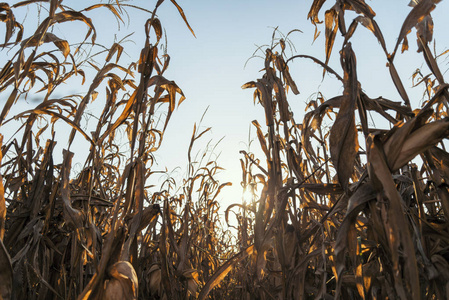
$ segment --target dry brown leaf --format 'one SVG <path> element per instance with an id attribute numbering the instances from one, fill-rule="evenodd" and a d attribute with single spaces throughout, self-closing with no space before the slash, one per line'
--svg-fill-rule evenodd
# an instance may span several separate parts
<path id="1" fill-rule="evenodd" d="M 4 191 L 3 178 L 0 174 L 0 240 L 3 241 L 5 231 L 6 213 L 7 211 L 5 198 Z M 2 148 L 3 144 L 3 135 L 0 134 L 0 148 Z M 0 152 L 0 167 L 3 156 L 1 150 Z"/>
<path id="2" fill-rule="evenodd" d="M 306 55 L 296 55 L 288 59 L 286 63 L 287 63 L 291 60 L 295 59 L 296 58 L 306 58 L 310 59 L 321 66 L 326 71 L 336 76 L 338 80 L 342 81 L 343 83 L 343 78 L 330 67 L 325 63 L 318 59 L 312 56 Z"/>
<path id="3" fill-rule="evenodd" d="M 194 36 L 196 37 L 194 32 L 189 23 L 188 22 L 183 10 L 177 3 L 175 0 L 170 0 L 176 7 L 177 8 L 179 13 L 183 19 L 185 23 L 193 35 Z"/>
<path id="4" fill-rule="evenodd" d="M 147 27 L 149 26 L 153 28 L 156 34 L 157 42 L 155 43 L 158 43 L 162 37 L 162 26 L 160 20 L 157 18 L 152 18 L 154 19 L 150 19 L 147 24 L 146 31 L 147 36 L 149 36 L 149 30 L 151 30 Z"/>
<path id="5" fill-rule="evenodd" d="M 13 271 L 10 257 L 3 243 L 2 239 L 0 239 L 0 295 L 2 299 L 7 300 L 11 300 L 12 289 L 13 275 Z"/>
<path id="6" fill-rule="evenodd" d="M 325 61 L 325 65 L 327 65 L 329 61 L 331 54 L 334 42 L 335 42 L 336 34 L 338 30 L 338 23 L 339 25 L 338 17 L 338 13 L 334 10 L 336 9 L 331 9 L 325 12 L 325 36 L 326 40 L 325 47 L 325 53 L 326 57 Z"/>
<path id="7" fill-rule="evenodd" d="M 320 184 L 308 184 L 306 183 L 301 185 L 302 188 L 306 189 L 311 192 L 315 193 L 319 195 L 330 194 L 334 195 L 337 194 L 342 194 L 344 191 L 339 184 L 326 184 L 328 183 Z"/>
<path id="8" fill-rule="evenodd" d="M 393 171 L 395 171 L 413 159 L 414 157 L 439 143 L 443 138 L 447 136 L 449 128 L 449 120 L 441 120 L 421 125 L 428 117 L 421 115 L 404 124 L 402 123 L 396 126 L 397 130 L 389 137 L 385 143 L 384 148 L 385 153 L 389 168 Z"/>
<path id="9" fill-rule="evenodd" d="M 22 48 L 31 47 L 36 47 L 41 45 L 44 43 L 48 43 L 52 42 L 55 46 L 59 48 L 63 54 L 65 58 L 70 54 L 70 49 L 69 45 L 67 41 L 59 38 L 55 35 L 52 33 L 47 32 L 43 36 L 40 34 L 36 34 L 31 37 L 31 38 L 24 40 L 23 40 L 21 44 Z"/>
<path id="10" fill-rule="evenodd" d="M 83 10 L 88 11 L 95 9 L 99 7 L 105 7 L 109 9 L 112 12 L 116 18 L 120 20 L 123 24 L 125 23 L 121 17 L 121 12 L 117 11 L 117 9 L 111 4 L 106 4 L 103 3 L 99 4 L 95 4 Z M 117 1 L 117 7 L 120 8 L 120 5 Z"/>
<path id="11" fill-rule="evenodd" d="M 410 107 L 410 101 L 406 91 L 402 82 L 397 71 L 395 66 L 392 61 L 388 63 L 389 70 L 393 81 L 393 82 L 401 97 L 404 101 L 407 106 Z"/>
<path id="12" fill-rule="evenodd" d="M 431 11 L 435 8 L 437 3 L 442 0 L 421 0 L 412 10 L 408 15 L 403 24 L 401 29 L 393 52 L 391 56 L 391 62 L 393 60 L 399 45 L 400 45 L 405 37 L 411 30 L 414 27 L 420 22 L 427 16 L 429 15 Z"/>
<path id="13" fill-rule="evenodd" d="M 277 55 L 275 57 L 276 64 L 278 69 L 283 75 L 288 87 L 290 87 L 295 95 L 299 95 L 299 91 L 295 83 L 290 74 L 289 69 L 286 63 L 282 57 L 283 56 Z"/>
<path id="14" fill-rule="evenodd" d="M 432 41 L 433 37 L 433 26 L 434 28 L 433 20 L 430 14 L 426 16 L 414 27 L 416 27 L 418 40 L 418 52 L 422 52 L 423 48 L 422 43 L 428 44 Z"/>
<path id="15" fill-rule="evenodd" d="M 403 299 L 420 299 L 420 292 L 419 275 L 415 252 L 415 248 L 413 244 L 412 236 L 404 215 L 402 200 L 393 180 L 390 169 L 388 167 L 380 138 L 377 136 L 370 135 L 368 141 L 368 167 L 369 175 L 375 188 L 378 192 L 378 201 L 384 198 L 388 199 L 389 207 L 384 207 L 383 218 L 386 233 L 387 232 L 390 251 L 394 272 L 399 272 L 401 263 L 400 258 L 402 255 L 404 267 L 407 273 L 407 277 L 405 277 L 405 290 L 402 282 L 403 278 L 399 276 L 395 276 L 395 285 L 398 295 Z M 399 251 L 399 247 L 402 247 L 402 252 Z"/>
<path id="16" fill-rule="evenodd" d="M 149 280 L 149 286 L 151 295 L 161 296 L 161 271 L 159 266 L 157 265 L 153 265 L 148 272 Z"/>
<path id="17" fill-rule="evenodd" d="M 256 128 L 258 140 L 263 152 L 264 152 L 267 157 L 270 157 L 270 154 L 268 150 L 267 145 L 264 134 L 262 133 L 260 124 L 256 121 L 258 120 L 254 120 L 252 123 Z"/>
<path id="18" fill-rule="evenodd" d="M 189 292 L 189 294 L 196 298 L 198 297 L 198 291 L 197 293 L 199 283 L 198 278 L 198 271 L 194 269 L 188 269 L 184 271 L 183 271 L 182 275 L 187 281 L 187 288 Z"/>
<path id="19" fill-rule="evenodd" d="M 0 117 L 0 125 L 2 125 L 13 104 L 16 102 L 18 95 L 18 89 L 15 88 L 11 93 L 3 108 Z"/>
<path id="20" fill-rule="evenodd" d="M 429 68 L 437 79 L 438 81 L 441 85 L 445 84 L 445 81 L 442 73 L 435 58 L 433 57 L 432 53 L 424 39 L 420 37 L 418 37 L 418 43 L 424 51 L 423 50 L 425 60 Z M 446 96 L 447 98 L 447 94 L 446 92 Z"/>
<path id="21" fill-rule="evenodd" d="M 316 25 L 316 24 L 320 23 L 320 22 L 318 18 L 318 14 L 326 0 L 314 0 L 313 4 L 312 4 L 309 12 L 307 18 L 311 20 L 312 23 Z"/>
<path id="22" fill-rule="evenodd" d="M 357 189 L 352 196 L 348 199 L 347 211 L 344 219 L 338 230 L 335 247 L 334 251 L 336 256 L 336 266 L 338 277 L 337 279 L 338 281 L 345 267 L 345 249 L 347 249 L 348 242 L 354 244 L 358 241 L 355 239 L 351 239 L 349 233 L 350 235 L 350 227 L 354 227 L 356 219 L 358 215 L 366 205 L 370 201 L 374 200 L 376 197 L 376 192 L 374 188 L 370 182 L 367 182 Z"/>
<path id="23" fill-rule="evenodd" d="M 72 159 L 74 154 L 64 149 L 64 162 L 62 170 L 60 187 L 61 191 L 61 196 L 63 203 L 64 213 L 64 217 L 68 225 L 72 227 L 72 229 L 78 229 L 84 227 L 84 215 L 80 210 L 73 208 L 71 203 L 70 196 L 69 179 Z"/>
<path id="24" fill-rule="evenodd" d="M 111 47 L 105 60 L 107 61 L 105 62 L 109 62 L 111 58 L 112 58 L 115 53 L 117 53 L 116 60 L 116 62 L 117 64 L 120 58 L 124 48 L 120 44 L 116 43 L 114 43 L 112 47 Z"/>
<path id="25" fill-rule="evenodd" d="M 86 133 L 75 123 L 70 119 L 63 115 L 48 109 L 44 109 L 37 107 L 37 108 L 33 110 L 25 111 L 17 115 L 18 116 L 20 117 L 29 115 L 34 114 L 49 115 L 55 118 L 53 119 L 55 120 L 60 119 L 62 120 L 72 127 L 73 129 L 82 134 L 82 135 L 91 145 L 95 145 L 94 141 L 90 138 L 90 136 Z"/>
<path id="26" fill-rule="evenodd" d="M 358 149 L 357 128 L 356 130 L 354 112 L 359 91 L 356 70 L 355 56 L 350 43 L 345 46 L 343 53 L 343 67 L 345 71 L 345 90 L 339 112 L 333 125 L 330 132 L 329 142 L 332 161 L 337 172 L 339 182 L 342 188 L 348 193 L 349 189 L 348 183 L 354 171 L 355 160 Z"/>
<path id="27" fill-rule="evenodd" d="M 205 284 L 198 296 L 198 300 L 202 300 L 206 299 L 212 289 L 221 282 L 224 278 L 234 267 L 238 263 L 253 253 L 254 249 L 254 245 L 253 245 L 241 251 L 225 262 L 212 276 Z"/>
<path id="28" fill-rule="evenodd" d="M 372 20 L 373 18 L 376 14 L 368 4 L 366 4 L 364 0 L 345 0 L 345 2 L 347 2 L 355 12 L 359 14 L 363 14 L 366 17 Z"/>
<path id="29" fill-rule="evenodd" d="M 0 3 L 0 13 L 5 11 L 5 14 L 0 14 L 0 22 L 4 22 L 6 23 L 6 27 L 5 40 L 3 45 L 0 45 L 4 47 L 8 44 L 8 43 L 17 28 L 19 28 L 19 31 L 17 35 L 16 42 L 17 43 L 22 39 L 23 31 L 23 26 L 15 20 L 15 17 L 13 13 L 11 8 L 15 6 L 15 4 L 11 7 L 6 3 Z"/>
<path id="30" fill-rule="evenodd" d="M 435 162 L 446 178 L 445 179 L 446 182 L 449 182 L 449 153 L 437 147 L 431 147 L 430 152 Z"/>
<path id="31" fill-rule="evenodd" d="M 51 20 L 52 23 L 60 23 L 77 20 L 82 21 L 89 27 L 89 29 L 85 37 L 86 40 L 92 33 L 92 35 L 91 39 L 92 43 L 95 43 L 97 33 L 91 19 L 87 17 L 83 14 L 80 12 L 73 11 L 69 10 L 68 10 L 55 14 L 55 15 Z"/>
<path id="32" fill-rule="evenodd" d="M 108 271 L 108 275 L 112 278 L 105 282 L 105 291 L 102 299 L 113 300 L 133 300 L 137 299 L 138 289 L 138 281 L 136 273 L 134 269 L 130 263 L 126 261 L 120 261 L 113 264 Z"/>
<path id="33" fill-rule="evenodd" d="M 345 36 L 345 43 L 348 41 L 354 32 L 356 28 L 358 23 L 362 24 L 365 27 L 371 31 L 375 36 L 382 47 L 382 48 L 386 54 L 388 54 L 385 41 L 382 33 L 375 20 L 374 19 L 363 16 L 358 16 L 358 17 L 354 19 L 349 28 L 347 33 Z"/>

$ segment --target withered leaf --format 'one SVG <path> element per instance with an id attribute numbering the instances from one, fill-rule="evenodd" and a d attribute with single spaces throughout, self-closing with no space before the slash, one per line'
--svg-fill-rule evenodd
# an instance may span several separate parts
<path id="1" fill-rule="evenodd" d="M 61 39 L 52 33 L 47 32 L 43 37 L 39 34 L 36 34 L 30 38 L 23 41 L 21 45 L 23 46 L 21 47 L 33 47 L 38 46 L 43 43 L 49 43 L 51 42 L 60 49 L 64 56 L 64 58 L 68 56 L 70 52 L 70 48 L 68 42 L 65 40 Z"/>
<path id="2" fill-rule="evenodd" d="M 62 23 L 64 22 L 77 20 L 82 21 L 89 27 L 89 29 L 86 35 L 85 39 L 86 39 L 92 34 L 91 40 L 93 44 L 94 42 L 95 44 L 96 36 L 96 31 L 91 19 L 87 17 L 83 14 L 80 12 L 68 10 L 57 13 L 51 20 L 54 23 Z"/>
<path id="3" fill-rule="evenodd" d="M 358 188 L 350 198 L 349 197 L 347 211 L 345 217 L 338 230 L 334 252 L 335 252 L 336 259 L 337 281 L 342 281 L 341 276 L 345 268 L 345 249 L 356 249 L 357 238 L 353 236 L 354 232 L 356 219 L 359 213 L 365 206 L 367 202 L 376 199 L 376 191 L 369 181 Z M 350 253 L 350 257 L 353 259 L 354 253 Z"/>
<path id="4" fill-rule="evenodd" d="M 410 107 L 410 101 L 406 91 L 400 78 L 395 66 L 393 62 L 391 61 L 388 65 L 390 73 L 391 76 L 396 88 L 398 91 L 401 97 L 404 101 L 407 106 Z"/>
<path id="5" fill-rule="evenodd" d="M 105 287 L 105 292 L 102 299 L 113 300 L 118 299 L 129 300 L 133 300 L 137 299 L 138 289 L 138 280 L 137 275 L 133 267 L 129 262 L 125 261 L 120 261 L 112 265 L 107 274 L 113 278 L 106 282 Z"/>
<path id="6" fill-rule="evenodd" d="M 64 213 L 64 217 L 68 225 L 72 227 L 72 229 L 82 228 L 84 225 L 84 215 L 80 210 L 73 208 L 71 202 L 70 198 L 69 179 L 72 159 L 74 154 L 64 149 L 64 162 L 61 177 L 61 182 L 60 186 L 61 192 L 61 196 L 63 203 Z"/>
<path id="7" fill-rule="evenodd" d="M 114 15 L 117 19 L 118 19 L 123 23 L 125 23 L 121 17 L 121 16 L 118 10 L 112 4 L 108 4 L 100 3 L 101 4 L 96 4 L 89 7 L 83 10 L 88 11 L 101 7 L 105 7 L 109 9 Z M 117 6 L 120 7 L 119 3 Z"/>
<path id="8" fill-rule="evenodd" d="M 116 52 L 117 54 L 116 59 L 116 63 L 118 63 L 118 59 L 119 61 L 121 55 L 123 51 L 123 46 L 117 43 L 114 43 L 112 47 L 111 47 L 105 60 L 108 62 L 109 62 L 112 57 Z"/>
<path id="9" fill-rule="evenodd" d="M 440 2 L 440 0 L 422 0 L 415 6 L 414 6 L 410 13 L 409 13 L 402 26 L 393 52 L 391 56 L 391 60 L 393 60 L 399 45 L 400 45 L 405 37 L 410 31 L 410 30 L 420 22 L 427 16 L 429 15 L 432 10 L 436 7 L 436 3 Z"/>
<path id="10" fill-rule="evenodd" d="M 183 19 L 185 23 L 193 35 L 194 36 L 196 37 L 194 32 L 189 23 L 188 22 L 183 10 L 178 4 L 175 0 L 170 0 L 176 7 L 177 8 L 179 13 Z"/>
<path id="11" fill-rule="evenodd" d="M 320 22 L 318 18 L 318 14 L 326 0 L 314 0 L 313 4 L 312 4 L 309 12 L 307 18 L 310 19 L 313 24 L 321 23 Z"/>
<path id="12" fill-rule="evenodd" d="M 13 276 L 13 271 L 10 257 L 3 243 L 3 239 L 0 239 L 0 295 L 2 299 L 7 300 L 11 299 L 12 288 Z"/>
<path id="13" fill-rule="evenodd" d="M 3 178 L 0 174 L 0 240 L 3 241 L 5 230 L 6 216 L 6 212 L 7 210 L 4 192 Z M 0 134 L 0 149 L 3 145 L 3 135 Z M 3 156 L 1 150 L 0 152 L 0 167 Z"/>
<path id="14" fill-rule="evenodd" d="M 423 47 L 422 43 L 423 43 L 427 44 L 431 42 L 433 38 L 433 26 L 434 28 L 433 20 L 430 14 L 426 16 L 415 26 L 417 31 L 418 32 L 416 32 L 418 40 L 417 39 L 418 46 L 418 48 L 417 52 L 421 52 L 423 51 Z"/>
<path id="15" fill-rule="evenodd" d="M 247 256 L 252 254 L 254 250 L 254 245 L 251 246 L 241 251 L 228 260 L 224 263 L 218 269 L 209 279 L 205 284 L 198 296 L 198 300 L 202 300 L 206 299 L 212 289 L 221 282 L 224 278 L 234 267 L 238 263 L 247 257 Z"/>
<path id="16" fill-rule="evenodd" d="M 16 102 L 18 95 L 18 89 L 15 88 L 11 93 L 3 108 L 0 117 L 0 125 L 2 125 L 13 104 Z"/>
<path id="17" fill-rule="evenodd" d="M 402 200 L 393 180 L 391 173 L 386 161 L 382 143 L 378 135 L 370 135 L 367 141 L 368 147 L 368 171 L 374 187 L 378 191 L 378 200 L 388 199 L 388 207 L 384 207 L 383 219 L 384 223 L 384 229 L 388 234 L 388 240 L 393 267 L 393 272 L 399 272 L 400 268 L 400 256 L 404 261 L 404 267 L 408 275 L 405 279 L 407 288 L 405 290 L 402 282 L 402 278 L 398 277 L 395 281 L 395 285 L 397 292 L 401 298 L 406 298 L 419 299 L 419 292 L 420 288 L 418 268 L 412 236 L 404 214 Z M 398 251 L 402 244 L 403 251 Z M 401 231 L 396 229 L 401 227 Z"/>
<path id="18" fill-rule="evenodd" d="M 361 24 L 373 33 L 382 47 L 382 48 L 387 55 L 387 53 L 386 44 L 382 33 L 376 22 L 373 18 L 369 18 L 364 16 L 358 16 L 358 17 L 354 19 L 350 26 L 346 35 L 345 36 L 345 43 L 350 39 L 354 32 L 359 22 Z"/>
<path id="19" fill-rule="evenodd" d="M 449 128 L 449 120 L 441 120 L 425 124 L 422 124 L 427 118 L 420 115 L 406 123 L 401 123 L 396 126 L 397 130 L 388 138 L 384 145 L 384 149 L 389 168 L 393 171 L 397 170 L 411 160 L 417 155 L 434 146 L 447 136 Z"/>
<path id="20" fill-rule="evenodd" d="M 374 19 L 373 18 L 376 14 L 368 4 L 366 4 L 364 0 L 346 0 L 344 1 L 351 5 L 352 8 L 356 13 L 361 14 L 370 19 Z"/>
<path id="21" fill-rule="evenodd" d="M 329 184 L 325 183 L 321 184 L 308 184 L 306 183 L 301 185 L 301 187 L 308 190 L 309 191 L 320 195 L 331 194 L 335 195 L 336 194 L 340 194 L 344 192 L 339 184 Z"/>
<path id="22" fill-rule="evenodd" d="M 334 10 L 336 9 L 331 9 L 325 12 L 325 36 L 326 40 L 325 47 L 325 56 L 326 54 L 325 64 L 327 65 L 329 61 L 336 36 L 338 29 L 338 13 Z"/>
<path id="23" fill-rule="evenodd" d="M 339 183 L 347 193 L 349 190 L 348 182 L 351 177 L 354 170 L 355 160 L 358 148 L 357 130 L 355 124 L 355 117 L 354 112 L 359 91 L 357 79 L 355 56 L 352 50 L 350 42 L 343 48 L 343 58 L 342 62 L 345 73 L 344 79 L 345 85 L 344 95 L 341 101 L 340 109 L 335 121 L 331 129 L 329 140 L 331 156 L 332 161 L 337 172 Z"/>

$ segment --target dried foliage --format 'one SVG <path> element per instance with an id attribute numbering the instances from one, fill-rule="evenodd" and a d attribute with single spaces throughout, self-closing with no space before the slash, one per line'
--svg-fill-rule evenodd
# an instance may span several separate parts
<path id="1" fill-rule="evenodd" d="M 255 88 L 254 99 L 264 108 L 266 119 L 266 132 L 256 121 L 257 136 L 266 158 L 267 170 L 263 169 L 260 162 L 246 153 L 244 165 L 252 164 L 259 168 L 258 172 L 245 173 L 245 184 L 251 183 L 262 187 L 261 197 L 245 210 L 253 214 L 250 224 L 245 224 L 241 229 L 249 227 L 253 230 L 253 258 L 246 272 L 252 275 L 253 281 L 246 283 L 246 300 L 255 296 L 261 299 L 332 299 L 443 299 L 449 296 L 448 261 L 448 192 L 445 175 L 447 153 L 443 141 L 448 135 L 447 104 L 448 96 L 447 87 L 435 57 L 429 49 L 429 44 L 432 39 L 433 25 L 430 14 L 438 1 L 418 1 L 405 20 L 392 54 L 388 52 L 383 36 L 374 18 L 375 12 L 363 1 L 337 1 L 325 14 L 325 61 L 305 55 L 297 55 L 287 59 L 281 42 L 280 54 L 272 48 L 266 50 L 264 74 L 261 79 L 245 84 L 242 88 Z M 374 34 L 385 53 L 392 80 L 401 96 L 403 103 L 380 98 L 370 98 L 363 90 L 357 76 L 356 56 L 351 46 L 351 37 L 360 23 Z M 307 106 L 309 110 L 300 124 L 295 121 L 289 107 L 286 96 L 288 90 L 298 91 L 292 82 L 287 65 L 292 59 L 311 59 L 343 83 L 343 93 L 326 100 L 321 94 Z M 421 81 L 426 87 L 428 98 L 421 107 L 412 108 L 407 93 L 395 67 L 394 60 L 398 47 L 402 43 L 402 52 L 408 48 L 406 36 L 414 26 L 417 32 L 418 52 L 422 52 L 431 73 Z M 335 43 L 337 31 L 344 37 L 340 54 L 342 74 L 334 71 L 328 64 Z M 375 112 L 391 124 L 392 130 L 380 130 L 369 127 L 368 116 L 369 112 Z M 325 1 L 316 0 L 312 5 L 308 16 L 316 26 L 320 23 L 318 15 Z M 343 13 L 348 10 L 354 11 L 358 15 L 347 29 Z M 324 119 L 332 123 L 329 130 L 322 126 Z"/>
<path id="2" fill-rule="evenodd" d="M 148 184 L 155 176 L 153 153 L 158 150 L 174 108 L 184 100 L 182 89 L 163 75 L 169 64 L 169 55 L 161 53 L 162 25 L 155 13 L 164 0 L 159 0 L 145 25 L 146 38 L 139 60 L 126 67 L 120 64 L 124 46 L 118 41 L 104 51 L 95 52 L 97 33 L 89 12 L 106 7 L 120 23 L 126 8 L 135 9 L 119 1 L 108 4 L 95 4 L 78 12 L 64 5 L 61 0 L 51 0 L 44 4 L 39 1 L 25 1 L 12 5 L 0 2 L 0 20 L 6 24 L 3 49 L 15 54 L 0 70 L 0 92 L 7 97 L 0 116 L 0 126 L 21 121 L 21 128 L 7 141 L 2 141 L 0 196 L 0 292 L 3 299 L 361 299 L 449 299 L 449 237 L 447 217 L 449 213 L 449 156 L 443 143 L 449 132 L 447 113 L 448 90 L 436 57 L 429 48 L 433 32 L 431 12 L 439 1 L 426 0 L 412 1 L 413 8 L 403 24 L 395 47 L 389 52 L 373 11 L 363 0 L 338 0 L 325 14 L 325 61 L 302 54 L 288 58 L 284 50 L 287 36 L 265 50 L 263 77 L 242 86 L 254 89 L 254 101 L 265 111 L 265 125 L 253 120 L 263 157 L 242 150 L 242 186 L 252 194 L 252 199 L 229 206 L 225 214 L 227 224 L 232 214 L 237 216 L 237 234 L 234 239 L 223 228 L 217 196 L 228 183 L 220 183 L 215 177 L 221 168 L 209 155 L 209 149 L 192 158 L 195 142 L 207 132 L 194 128 L 189 149 L 187 176 L 179 187 L 170 176 L 157 192 Z M 367 96 L 358 80 L 356 58 L 350 40 L 359 23 L 373 33 L 385 53 L 391 77 L 403 102 Z M 311 59 L 342 83 L 344 93 L 325 100 L 321 94 L 309 103 L 302 124 L 295 121 L 288 102 L 288 91 L 298 94 L 299 90 L 290 74 L 289 63 L 298 59 Z M 431 73 L 424 76 L 418 70 L 413 78 L 425 86 L 427 100 L 419 107 L 413 107 L 394 64 L 397 49 L 408 50 L 407 34 L 416 27 L 419 49 Z M 24 38 L 24 26 L 15 20 L 14 9 L 33 5 L 46 8 L 44 18 L 31 36 Z M 52 29 L 70 20 L 87 27 L 87 34 L 81 43 L 63 40 Z M 62 85 L 78 77 L 88 78 L 87 66 L 96 70 L 86 93 L 54 97 L 63 91 Z M 9 112 L 16 101 L 30 94 L 44 95 L 37 107 L 10 117 Z M 328 65 L 338 31 L 344 38 L 340 51 L 341 75 Z M 72 162 L 82 139 L 90 147 L 81 171 L 73 172 Z M 102 103 L 102 109 L 90 131 L 85 130 L 83 120 L 94 100 Z M 392 125 L 390 131 L 369 127 L 368 116 L 373 111 Z M 326 0 L 314 0 L 308 16 L 318 29 L 320 12 Z M 56 138 L 60 124 L 66 124 L 69 133 L 65 142 Z M 347 29 L 344 12 L 351 9 L 358 15 Z M 182 8 L 171 0 L 192 33 Z M 58 154 L 56 142 L 67 146 Z M 322 126 L 324 120 L 333 124 L 328 128 Z"/>
<path id="3" fill-rule="evenodd" d="M 168 179 L 160 191 L 151 192 L 149 182 L 155 176 L 153 153 L 158 150 L 173 111 L 185 98 L 177 84 L 164 77 L 170 58 L 162 46 L 163 30 L 155 12 L 163 1 L 158 1 L 145 24 L 146 37 L 139 60 L 127 66 L 121 64 L 121 55 L 126 49 L 118 41 L 106 50 L 96 44 L 97 33 L 94 20 L 87 16 L 89 12 L 106 8 L 121 22 L 126 9 L 136 9 L 118 1 L 112 4 L 95 4 L 78 12 L 54 0 L 45 4 L 35 1 L 24 1 L 14 5 L 0 4 L 1 20 L 6 23 L 6 38 L 2 47 L 15 55 L 1 68 L 0 91 L 9 94 L 0 116 L 0 123 L 23 121 L 19 131 L 2 147 L 4 192 L 2 184 L 0 204 L 1 220 L 0 285 L 2 299 L 132 299 L 141 298 L 174 299 L 197 296 L 198 288 L 232 252 L 227 246 L 228 233 L 221 229 L 216 198 L 223 186 L 214 177 L 220 169 L 216 162 L 195 161 L 190 158 L 194 142 L 204 133 L 194 130 L 189 151 L 189 173 L 180 190 L 172 179 Z M 42 9 L 40 16 L 43 20 L 31 37 L 23 38 L 24 27 L 15 21 L 14 12 L 19 7 L 36 5 Z M 63 40 L 52 33 L 61 23 L 74 21 L 87 27 L 87 34 L 81 43 Z M 36 107 L 8 119 L 8 112 L 15 103 L 30 94 L 44 95 Z M 54 97 L 64 92 L 64 83 L 72 83 L 76 76 L 89 84 L 87 93 Z M 88 152 L 83 168 L 77 172 L 71 170 L 74 153 Z M 86 131 L 84 119 L 90 106 L 99 113 Z M 189 28 L 187 20 L 181 7 L 171 0 Z M 56 140 L 59 130 L 67 131 L 66 140 Z M 56 153 L 56 142 L 66 146 L 61 153 Z M 104 107 L 95 106 L 100 101 Z"/>

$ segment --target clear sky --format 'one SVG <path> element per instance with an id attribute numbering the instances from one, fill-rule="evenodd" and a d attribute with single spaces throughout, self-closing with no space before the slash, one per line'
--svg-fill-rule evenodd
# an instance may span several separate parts
<path id="1" fill-rule="evenodd" d="M 261 0 L 229 0 L 225 1 L 207 0 L 178 0 L 179 5 L 183 8 L 189 22 L 196 34 L 196 38 L 190 33 L 174 6 L 167 0 L 157 12 L 168 37 L 168 52 L 171 57 L 170 67 L 165 75 L 180 86 L 187 98 L 174 113 L 167 129 L 162 147 L 156 154 L 157 168 L 172 170 L 179 166 L 180 170 L 174 175 L 181 179 L 186 169 L 188 148 L 194 123 L 199 121 L 205 110 L 209 107 L 202 124 L 202 128 L 212 127 L 212 131 L 198 145 L 196 152 L 211 139 L 214 144 L 224 137 L 216 149 L 219 164 L 226 169 L 219 178 L 222 182 L 231 181 L 233 186 L 223 191 L 222 198 L 222 207 L 241 200 L 239 150 L 247 150 L 249 129 L 252 120 L 257 119 L 260 124 L 264 124 L 263 108 L 253 105 L 253 90 L 241 90 L 242 84 L 262 77 L 263 60 L 259 58 L 249 60 L 245 69 L 245 64 L 259 46 L 270 44 L 274 26 L 285 34 L 294 29 L 300 29 L 303 33 L 293 33 L 290 38 L 297 50 L 293 53 L 288 50 L 287 54 L 306 54 L 315 56 L 324 61 L 324 23 L 318 28 L 323 32 L 313 44 L 314 27 L 306 17 L 312 1 L 294 0 L 273 1 Z M 351 41 L 357 58 L 359 80 L 369 97 L 383 96 L 392 100 L 401 101 L 391 81 L 382 49 L 373 35 L 360 25 Z M 320 90 L 326 98 L 342 93 L 342 87 L 334 77 L 327 75 L 322 81 L 322 68 L 307 60 L 297 60 L 290 64 L 290 70 L 301 94 L 297 96 L 289 94 L 289 101 L 297 122 L 301 122 L 306 104 L 312 95 Z M 115 33 L 118 41 L 131 32 L 136 32 L 130 39 L 135 41 L 123 44 L 128 55 L 135 61 L 144 42 L 143 25 L 149 15 L 129 8 L 129 26 L 122 26 L 122 31 L 117 32 L 116 21 L 105 8 L 89 15 L 99 31 L 99 42 L 111 46 Z M 392 51 L 397 39 L 401 25 L 409 12 L 408 0 L 382 1 L 366 1 L 377 14 L 376 19 L 385 37 L 388 50 Z M 396 57 L 396 65 L 410 95 L 413 107 L 418 107 L 421 101 L 422 89 L 411 90 L 411 76 L 414 70 L 421 67 L 427 71 L 420 54 L 416 54 L 416 37 L 414 29 L 409 36 L 410 51 Z M 443 0 L 432 14 L 435 24 L 436 49 L 438 54 L 449 47 L 449 37 L 447 33 L 449 5 Z M 333 56 L 330 63 L 333 69 L 342 74 L 337 53 L 343 43 L 340 38 L 335 44 Z M 61 38 L 71 39 L 71 35 L 85 35 L 85 27 L 79 24 L 80 32 L 54 32 Z M 156 1 L 137 0 L 128 2 L 152 10 Z M 93 1 L 64 1 L 65 4 L 79 9 L 94 2 Z M 348 27 L 355 15 L 348 12 L 346 20 Z M 258 145 L 256 140 L 250 149 L 258 153 Z M 324 20 L 325 5 L 320 16 Z M 33 21 L 33 16 L 28 15 L 28 21 Z M 107 40 L 100 37 L 106 32 Z M 252 129 L 250 138 L 256 137 Z M 1 66 L 5 62 L 0 56 Z M 29 102 L 32 107 L 37 103 Z"/>

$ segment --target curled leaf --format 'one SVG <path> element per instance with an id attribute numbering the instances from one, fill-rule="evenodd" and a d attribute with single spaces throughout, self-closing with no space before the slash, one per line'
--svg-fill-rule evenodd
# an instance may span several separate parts
<path id="1" fill-rule="evenodd" d="M 104 300 L 133 300 L 137 299 L 138 283 L 137 275 L 133 267 L 129 262 L 125 261 L 116 262 L 109 270 L 108 274 L 112 279 L 107 280 L 105 284 L 105 291 L 103 297 Z"/>

